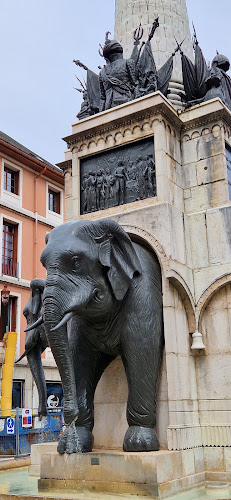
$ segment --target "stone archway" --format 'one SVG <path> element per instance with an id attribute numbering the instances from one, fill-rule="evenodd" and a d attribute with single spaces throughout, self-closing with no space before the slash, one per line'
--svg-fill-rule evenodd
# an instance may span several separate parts
<path id="1" fill-rule="evenodd" d="M 196 375 L 198 395 L 198 403 L 200 410 L 200 421 L 204 429 L 202 434 L 204 446 L 230 446 L 231 412 L 231 399 L 230 395 L 231 379 L 231 373 L 230 369 L 231 361 L 231 274 L 221 277 L 210 285 L 201 298 L 198 304 L 200 306 L 199 317 L 199 327 L 202 334 L 205 347 L 205 352 L 203 356 L 198 356 L 196 363 Z"/>

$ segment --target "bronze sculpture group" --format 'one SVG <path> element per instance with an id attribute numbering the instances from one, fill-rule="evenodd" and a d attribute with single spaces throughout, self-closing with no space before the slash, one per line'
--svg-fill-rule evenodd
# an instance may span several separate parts
<path id="1" fill-rule="evenodd" d="M 231 66 L 227 57 L 218 53 L 213 60 L 211 67 L 209 67 L 199 46 L 195 31 L 193 47 L 195 52 L 195 62 L 191 61 L 183 52 L 181 47 L 183 42 L 177 44 L 177 48 L 163 66 L 157 71 L 150 42 L 159 26 L 158 17 L 154 22 L 147 42 L 139 45 L 144 32 L 141 26 L 134 32 L 134 46 L 130 59 L 123 59 L 123 48 L 120 43 L 115 40 L 110 40 L 107 32 L 104 46 L 100 54 L 105 60 L 105 64 L 98 75 L 90 70 L 78 60 L 73 61 L 87 71 L 87 79 L 85 87 L 81 81 L 82 89 L 76 89 L 83 93 L 83 101 L 80 112 L 76 115 L 79 119 L 83 119 L 94 114 L 111 108 L 158 90 L 167 97 L 169 84 L 173 69 L 173 57 L 179 50 L 181 54 L 184 91 L 181 95 L 183 104 L 187 107 L 218 97 L 231 111 L 231 79 L 227 72 Z"/>
<path id="2" fill-rule="evenodd" d="M 227 57 L 221 54 L 217 53 L 212 62 L 211 67 L 206 63 L 203 53 L 199 45 L 195 29 L 194 27 L 194 37 L 193 46 L 195 54 L 195 60 L 194 64 L 183 52 L 180 48 L 182 65 L 182 69 L 184 89 L 185 94 L 182 94 L 182 99 L 186 106 L 189 107 L 212 99 L 218 97 L 231 111 L 231 79 L 227 72 L 230 67 L 230 63 Z"/>
<path id="3" fill-rule="evenodd" d="M 143 35 L 143 30 L 141 26 L 134 32 L 134 46 L 130 59 L 123 59 L 123 48 L 120 43 L 115 40 L 110 40 L 108 36 L 109 32 L 106 33 L 105 43 L 100 54 L 105 60 L 105 64 L 98 75 L 90 70 L 82 63 L 78 60 L 74 60 L 75 64 L 87 70 L 87 79 L 85 87 L 81 82 L 82 89 L 76 89 L 83 93 L 84 100 L 80 111 L 77 115 L 78 119 L 83 119 L 94 114 L 111 108 L 159 90 L 166 96 L 167 96 L 169 82 L 172 74 L 173 66 L 173 57 L 180 48 L 179 45 L 163 66 L 157 71 L 151 47 L 151 41 L 159 24 L 158 17 L 154 22 L 147 41 L 139 47 L 140 41 Z"/>
<path id="4" fill-rule="evenodd" d="M 130 160 L 127 164 L 124 160 L 119 160 L 116 165 L 114 171 L 111 171 L 109 167 L 104 169 L 100 168 L 97 172 L 92 170 L 84 173 L 81 185 L 81 191 L 83 207 L 82 208 L 83 214 L 99 210 L 103 210 L 115 206 L 122 205 L 125 203 L 152 197 L 156 195 L 156 186 L 155 163 L 152 153 L 144 156 L 138 155 L 135 161 Z"/>

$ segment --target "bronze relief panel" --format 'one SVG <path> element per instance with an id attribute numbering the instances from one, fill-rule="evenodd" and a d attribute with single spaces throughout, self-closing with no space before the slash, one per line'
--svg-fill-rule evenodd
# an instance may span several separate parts
<path id="1" fill-rule="evenodd" d="M 80 160 L 80 181 L 81 185 L 80 208 L 80 213 L 84 214 L 144 199 L 156 196 L 156 179 L 154 149 L 154 139 L 152 137 L 137 141 L 126 145 L 117 147 L 105 152 L 93 155 L 84 159 Z"/>

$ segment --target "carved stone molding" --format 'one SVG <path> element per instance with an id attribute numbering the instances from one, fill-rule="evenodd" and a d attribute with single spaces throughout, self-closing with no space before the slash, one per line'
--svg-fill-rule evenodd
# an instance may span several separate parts
<path id="1" fill-rule="evenodd" d="M 115 135 L 119 132 L 127 140 L 133 136 L 142 134 L 145 136 L 152 131 L 152 123 L 158 116 L 161 121 L 164 118 L 169 125 L 174 129 L 180 130 L 181 126 L 181 122 L 176 111 L 166 98 L 157 92 L 117 107 L 84 120 L 73 125 L 72 129 L 73 134 L 64 138 L 70 149 L 77 147 L 79 152 L 84 144 L 88 148 L 91 141 L 98 143 L 99 140 L 103 140 L 106 144 L 107 136 L 111 136 L 117 142 Z"/>
<path id="2" fill-rule="evenodd" d="M 201 426 L 197 425 L 193 426 L 169 426 L 167 430 L 168 444 L 168 449 L 176 451 L 177 450 L 183 450 L 196 448 L 201 447 L 231 447 L 231 425 L 227 424 L 228 425 L 205 425 Z"/>
<path id="3" fill-rule="evenodd" d="M 162 271 L 163 272 L 165 277 L 169 270 L 169 259 L 167 256 L 163 247 L 153 235 L 147 231 L 137 226 L 130 225 L 121 223 L 121 225 L 126 232 L 132 237 L 133 236 L 137 236 L 149 245 L 150 245 L 156 254 L 158 258 Z"/>
<path id="4" fill-rule="evenodd" d="M 181 112 L 179 116 L 182 121 L 182 129 L 183 133 L 196 128 L 200 127 L 204 127 L 215 122 L 220 122 L 220 125 L 225 124 L 229 128 L 231 125 L 231 113 L 221 101 L 217 98 L 199 105 L 193 107 L 188 110 Z"/>

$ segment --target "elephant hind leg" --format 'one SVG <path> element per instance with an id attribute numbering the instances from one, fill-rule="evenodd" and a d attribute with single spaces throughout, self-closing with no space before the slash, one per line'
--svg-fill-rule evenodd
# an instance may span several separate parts
<path id="1" fill-rule="evenodd" d="M 123 343 L 123 350 L 122 357 L 127 377 L 129 390 L 127 409 L 127 419 L 129 426 L 124 439 L 124 451 L 155 451 L 159 449 L 159 444 L 155 429 L 156 423 L 156 395 L 159 371 L 161 362 L 163 346 L 163 339 L 162 326 L 161 322 L 156 322 L 156 327 L 152 336 L 148 335 L 148 328 L 145 333 L 145 322 L 142 329 L 140 326 L 138 338 L 135 331 L 128 331 Z"/>

